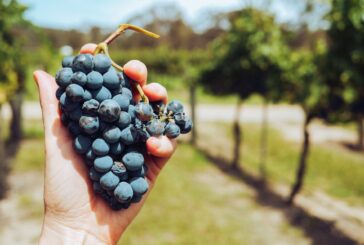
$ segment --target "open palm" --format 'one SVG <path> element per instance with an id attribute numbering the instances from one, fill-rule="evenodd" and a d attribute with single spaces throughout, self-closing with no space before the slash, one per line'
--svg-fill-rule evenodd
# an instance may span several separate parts
<path id="1" fill-rule="evenodd" d="M 46 244 L 51 236 L 53 240 L 57 235 L 61 240 L 67 239 L 71 242 L 78 240 L 82 242 L 92 241 L 100 243 L 115 244 L 137 214 L 143 205 L 147 194 L 142 201 L 136 204 L 132 204 L 127 210 L 113 211 L 102 199 L 93 193 L 91 181 L 88 175 L 88 170 L 82 159 L 73 149 L 73 139 L 65 127 L 61 123 L 57 100 L 55 96 L 57 85 L 53 77 L 42 71 L 35 71 L 34 77 L 38 85 L 42 110 L 45 134 L 46 157 L 44 199 L 45 203 L 45 216 L 41 240 Z M 147 141 L 147 149 L 150 154 L 145 157 L 148 170 L 147 178 L 151 189 L 160 171 L 174 151 L 176 145 L 175 141 L 163 136 L 158 138 L 152 137 Z M 151 101 L 162 100 L 167 102 L 167 94 L 165 88 L 156 83 L 146 84 L 147 72 L 145 65 L 138 61 L 130 61 L 124 67 L 124 72 L 132 79 L 140 83 L 145 93 Z M 90 44 L 85 46 L 81 49 L 81 53 L 91 53 L 96 45 Z"/>

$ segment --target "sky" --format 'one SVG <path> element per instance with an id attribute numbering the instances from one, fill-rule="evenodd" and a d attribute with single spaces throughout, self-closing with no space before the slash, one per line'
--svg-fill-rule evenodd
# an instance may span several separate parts
<path id="1" fill-rule="evenodd" d="M 59 28 L 63 29 L 78 28 L 82 26 L 90 26 L 95 25 L 103 27 L 111 27 L 121 23 L 131 17 L 135 14 L 162 3 L 174 3 L 181 7 L 184 15 L 184 19 L 189 23 L 197 22 L 200 14 L 207 9 L 217 9 L 220 11 L 228 11 L 241 8 L 242 4 L 242 0 L 106 0 L 102 1 L 98 0 L 64 0 L 60 1 L 40 0 L 20 0 L 20 2 L 30 7 L 26 13 L 26 18 L 38 25 L 46 27 Z"/>
<path id="2" fill-rule="evenodd" d="M 104 28 L 113 28 L 118 25 L 125 22 L 130 18 L 144 11 L 153 7 L 168 3 L 178 6 L 182 11 L 184 20 L 190 25 L 203 26 L 198 24 L 204 22 L 205 12 L 224 12 L 241 9 L 247 3 L 252 3 L 261 7 L 267 7 L 261 2 L 267 2 L 267 0 L 102 0 L 64 0 L 60 1 L 42 0 L 18 0 L 29 7 L 26 13 L 25 17 L 37 25 L 45 27 L 64 29 L 70 29 L 74 28 L 79 29 L 85 28 L 86 32 L 90 26 L 96 26 Z M 288 0 L 276 0 L 271 2 L 270 8 L 276 16 L 278 22 L 293 22 L 297 19 L 299 10 L 303 5 L 299 2 Z"/>

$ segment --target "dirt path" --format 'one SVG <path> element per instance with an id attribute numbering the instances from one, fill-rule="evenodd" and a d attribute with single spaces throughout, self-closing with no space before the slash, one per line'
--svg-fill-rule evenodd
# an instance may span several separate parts
<path id="1" fill-rule="evenodd" d="M 43 204 L 43 175 L 39 171 L 19 174 L 9 176 L 10 191 L 8 191 L 8 195 L 6 199 L 0 201 L 0 244 L 18 244 L 16 245 L 36 244 L 39 236 L 42 222 Z"/>

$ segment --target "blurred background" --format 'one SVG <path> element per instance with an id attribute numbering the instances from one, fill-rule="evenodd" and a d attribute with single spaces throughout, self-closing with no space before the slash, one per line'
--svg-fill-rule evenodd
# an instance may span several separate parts
<path id="1" fill-rule="evenodd" d="M 192 134 L 180 140 L 180 146 L 163 173 L 143 210 L 122 238 L 119 244 L 364 244 L 364 0 L 223 0 L 168 0 L 78 1 L 0 0 L 0 244 L 25 244 L 36 243 L 40 232 L 43 212 L 43 179 L 44 153 L 43 132 L 37 90 L 31 74 L 36 69 L 42 69 L 53 75 L 59 68 L 63 56 L 77 53 L 84 43 L 101 41 L 121 23 L 136 24 L 161 35 L 157 40 L 129 31 L 111 45 L 111 56 L 120 65 L 131 59 L 140 59 L 148 66 L 149 81 L 156 81 L 167 87 L 170 97 L 184 102 L 195 124 Z"/>

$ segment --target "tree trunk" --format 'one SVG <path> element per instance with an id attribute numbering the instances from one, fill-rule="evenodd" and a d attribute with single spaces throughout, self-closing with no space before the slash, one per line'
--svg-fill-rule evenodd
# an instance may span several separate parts
<path id="1" fill-rule="evenodd" d="M 22 111 L 23 95 L 25 88 L 25 83 L 26 75 L 24 66 L 19 65 L 16 71 L 18 79 L 18 85 L 17 89 L 15 93 L 9 101 L 12 113 L 12 117 L 9 128 L 10 130 L 9 138 L 7 140 L 6 148 L 6 152 L 7 158 L 13 157 L 16 153 L 21 140 L 23 135 L 22 126 Z"/>
<path id="2" fill-rule="evenodd" d="M 8 160 L 6 156 L 5 150 L 4 137 L 3 132 L 2 128 L 3 129 L 2 111 L 2 107 L 0 104 L 0 201 L 5 196 L 7 188 L 7 181 L 8 165 Z"/>
<path id="3" fill-rule="evenodd" d="M 10 127 L 10 134 L 9 141 L 11 142 L 15 142 L 19 141 L 22 137 L 22 111 L 21 113 L 23 97 L 21 92 L 14 94 L 11 100 L 9 101 L 12 113 L 12 117 Z"/>
<path id="4" fill-rule="evenodd" d="M 264 102 L 262 110 L 262 121 L 260 149 L 260 162 L 259 169 L 262 181 L 265 182 L 266 178 L 266 162 L 267 154 L 268 134 L 268 104 L 266 100 L 264 100 Z"/>
<path id="5" fill-rule="evenodd" d="M 359 150 L 364 150 L 364 119 L 362 114 L 359 114 L 357 118 L 358 132 L 358 146 L 357 146 Z"/>
<path id="6" fill-rule="evenodd" d="M 299 165 L 296 174 L 296 178 L 295 182 L 292 187 L 291 192 L 287 201 L 287 202 L 290 206 L 293 202 L 295 197 L 299 192 L 301 189 L 303 184 L 304 178 L 306 172 L 307 160 L 309 154 L 310 138 L 308 127 L 311 120 L 311 117 L 305 111 L 305 121 L 303 127 L 303 134 L 304 136 L 302 148 L 300 156 Z"/>
<path id="7" fill-rule="evenodd" d="M 233 152 L 232 168 L 239 168 L 239 162 L 241 155 L 240 146 L 241 148 L 242 136 L 242 131 L 240 127 L 240 118 L 242 103 L 242 99 L 239 97 L 236 108 L 236 115 L 235 120 L 233 126 L 234 147 Z"/>
<path id="8" fill-rule="evenodd" d="M 197 141 L 197 131 L 196 126 L 197 128 L 196 117 L 196 86 L 195 84 L 191 84 L 190 89 L 190 102 L 191 114 L 191 118 L 193 125 L 191 134 L 190 143 L 193 145 L 195 145 Z"/>

